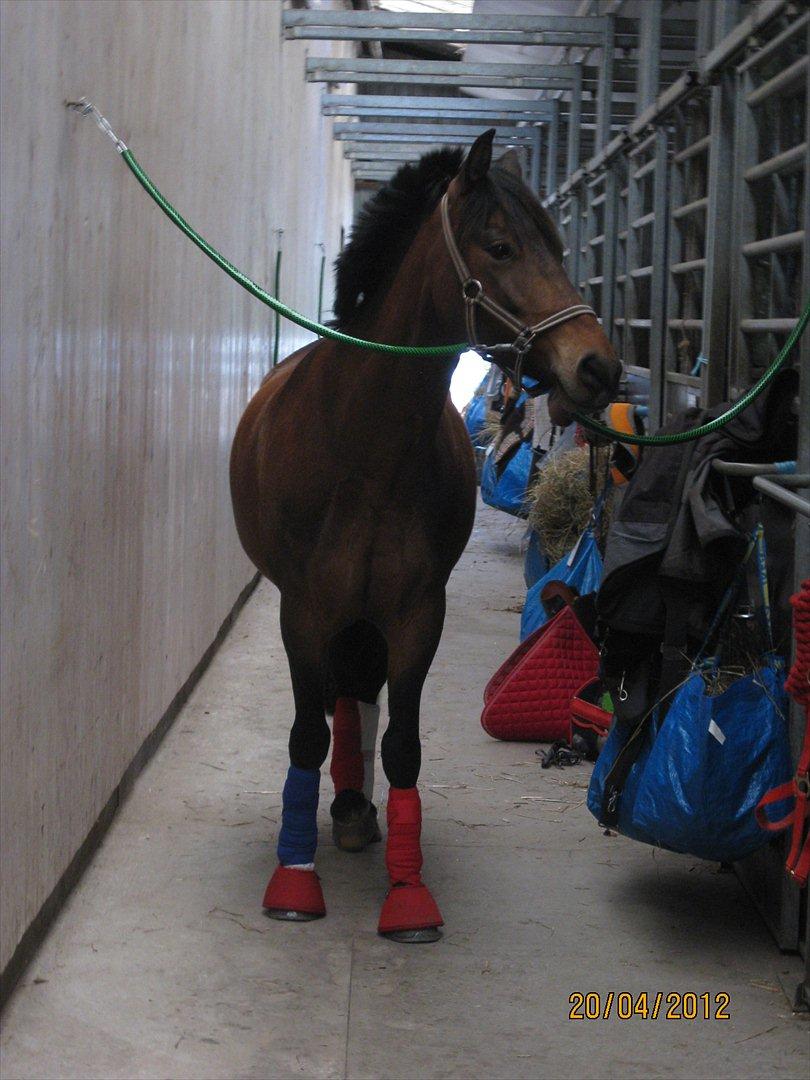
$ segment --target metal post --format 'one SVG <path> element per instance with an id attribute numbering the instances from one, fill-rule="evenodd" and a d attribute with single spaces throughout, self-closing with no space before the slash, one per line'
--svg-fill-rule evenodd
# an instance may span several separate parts
<path id="1" fill-rule="evenodd" d="M 599 77 L 596 131 L 596 138 L 595 143 L 597 152 L 609 142 L 610 135 L 614 53 L 615 49 L 615 15 L 606 16 L 607 24 L 603 38 L 601 63 Z"/>
<path id="2" fill-rule="evenodd" d="M 570 192 L 570 217 L 568 231 L 568 243 L 569 251 L 567 271 L 569 278 L 578 290 L 579 286 L 581 251 L 581 199 L 582 187 L 579 185 Z"/>
<path id="3" fill-rule="evenodd" d="M 578 64 L 574 66 L 576 73 L 572 81 L 570 107 L 568 121 L 567 161 L 566 170 L 569 179 L 579 166 L 580 152 L 580 135 L 582 92 L 582 65 Z"/>
<path id="4" fill-rule="evenodd" d="M 540 126 L 536 126 L 531 129 L 532 135 L 529 184 L 532 190 L 536 195 L 540 196 L 540 184 L 541 146 L 542 134 Z"/>
<path id="5" fill-rule="evenodd" d="M 668 137 L 665 129 L 659 127 L 655 137 L 653 187 L 653 211 L 655 215 L 652 228 L 652 270 L 650 286 L 650 325 L 649 348 L 650 383 L 650 419 L 653 430 L 663 422 L 664 362 L 665 357 L 667 262 L 667 211 L 669 178 Z"/>
<path id="6" fill-rule="evenodd" d="M 274 295 L 278 298 L 281 294 L 281 271 L 282 255 L 281 240 L 283 233 L 282 229 L 276 230 L 278 237 L 278 247 L 276 256 L 274 280 Z M 275 318 L 273 356 L 273 368 L 277 365 L 278 361 L 280 344 L 280 326 L 281 318 L 279 312 L 275 311 Z"/>
<path id="7" fill-rule="evenodd" d="M 736 25 L 739 21 L 740 11 L 740 0 L 714 0 L 714 4 L 708 5 L 714 14 L 713 44 L 721 41 Z"/>
<path id="8" fill-rule="evenodd" d="M 729 355 L 728 313 L 729 295 L 729 264 L 731 256 L 731 210 L 729 194 L 729 176 L 733 175 L 734 73 L 724 72 L 716 85 L 712 87 L 709 111 L 709 129 L 711 140 L 708 162 L 705 264 L 703 296 L 703 320 L 701 354 L 709 360 L 703 366 L 702 406 L 710 407 L 724 400 L 727 393 L 726 379 Z"/>
<path id="9" fill-rule="evenodd" d="M 322 322 L 325 269 L 326 257 L 325 250 L 325 246 L 322 242 L 315 245 L 321 249 L 321 254 L 319 271 L 318 294 L 318 307 L 317 322 L 320 323 Z"/>
<path id="10" fill-rule="evenodd" d="M 604 243 L 602 261 L 602 272 L 603 276 L 601 313 L 603 330 L 613 342 L 614 321 L 616 314 L 616 273 L 618 218 L 618 163 L 615 158 L 608 164 L 604 184 L 604 197 L 603 227 Z"/>
<path id="11" fill-rule="evenodd" d="M 557 185 L 558 158 L 559 148 L 560 110 L 560 100 L 555 98 L 552 102 L 552 110 L 549 124 L 547 128 L 546 163 L 546 196 L 548 197 L 556 191 Z"/>
<path id="12" fill-rule="evenodd" d="M 660 73 L 660 59 L 662 0 L 646 0 L 641 9 L 640 26 L 638 84 L 639 112 L 651 105 L 658 94 Z"/>

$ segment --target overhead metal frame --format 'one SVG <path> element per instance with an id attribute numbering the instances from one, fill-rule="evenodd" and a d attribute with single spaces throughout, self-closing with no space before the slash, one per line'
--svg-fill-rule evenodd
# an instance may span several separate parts
<path id="1" fill-rule="evenodd" d="M 366 11 L 316 10 L 293 10 L 283 12 L 283 28 L 286 37 L 311 40 L 372 40 L 391 43 L 423 42 L 539 45 L 544 46 L 598 46 L 603 39 L 606 19 L 599 17 L 532 16 L 527 14 L 421 13 L 399 13 L 375 9 Z"/>

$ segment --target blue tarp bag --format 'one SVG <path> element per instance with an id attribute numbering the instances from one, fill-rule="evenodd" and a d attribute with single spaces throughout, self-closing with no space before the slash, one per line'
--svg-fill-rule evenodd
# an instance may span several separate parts
<path id="1" fill-rule="evenodd" d="M 526 513 L 525 499 L 534 454 L 530 442 L 525 441 L 520 443 L 517 450 L 506 465 L 502 474 L 498 476 L 494 452 L 490 449 L 485 458 L 481 476 L 481 495 L 484 502 L 491 506 L 516 516 L 525 517 Z"/>
<path id="2" fill-rule="evenodd" d="M 644 744 L 624 783 L 618 803 L 616 827 L 621 834 L 637 840 L 712 861 L 729 862 L 742 859 L 770 841 L 758 824 L 754 812 L 760 800 L 770 789 L 789 780 L 792 772 L 789 746 L 783 664 L 775 657 L 767 657 L 760 669 L 735 681 L 725 692 L 710 698 L 703 675 L 696 671 L 678 691 L 659 729 L 653 721 L 640 736 Z M 601 822 L 605 781 L 633 732 L 614 724 L 594 769 L 588 792 L 588 809 Z M 786 812 L 787 804 L 769 808 L 774 819 Z"/>
<path id="3" fill-rule="evenodd" d="M 574 548 L 538 580 L 528 591 L 522 615 L 520 637 L 522 641 L 547 621 L 549 617 L 542 603 L 541 594 L 546 584 L 551 581 L 561 581 L 573 588 L 581 595 L 586 595 L 599 589 L 602 573 L 602 559 L 597 546 L 593 525 L 589 525 L 580 537 Z"/>
<path id="4" fill-rule="evenodd" d="M 528 540 L 524 560 L 524 580 L 528 590 L 545 574 L 549 567 L 547 557 L 542 548 L 539 537 L 536 531 L 530 528 L 528 534 Z"/>
<path id="5" fill-rule="evenodd" d="M 465 424 L 473 445 L 477 445 L 478 439 L 485 426 L 487 401 L 484 395 L 473 396 L 468 405 L 464 419 Z"/>
<path id="6" fill-rule="evenodd" d="M 714 667 L 694 671 L 675 693 L 669 708 L 659 723 L 657 708 L 634 729 L 614 723 L 591 777 L 587 802 L 591 814 L 629 838 L 712 861 L 731 862 L 745 857 L 769 842 L 769 837 L 758 825 L 754 811 L 768 790 L 789 780 L 792 772 L 788 730 L 784 664 L 770 649 L 755 672 L 742 676 L 723 692 L 709 695 Z M 761 529 L 757 531 L 761 583 L 764 570 L 764 550 Z M 769 638 L 771 634 L 766 587 L 763 581 L 764 615 Z M 786 803 L 769 808 L 774 820 L 788 811 Z M 631 763 L 626 774 L 617 763 L 624 754 Z M 707 641 L 717 627 L 717 617 Z"/>

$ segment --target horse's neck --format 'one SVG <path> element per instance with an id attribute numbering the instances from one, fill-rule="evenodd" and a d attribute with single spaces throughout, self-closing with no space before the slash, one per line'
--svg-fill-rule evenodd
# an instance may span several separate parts
<path id="1" fill-rule="evenodd" d="M 383 438 L 400 440 L 407 445 L 434 438 L 446 402 L 451 377 L 457 358 L 437 356 L 420 357 L 365 351 L 357 369 L 362 372 L 362 391 L 356 406 L 358 412 L 372 418 L 375 429 Z M 425 276 L 429 249 L 422 244 L 407 256 L 388 291 L 373 313 L 361 322 L 355 332 L 369 340 L 413 346 L 449 344 L 458 339 L 458 332 L 443 326 L 435 311 Z"/>

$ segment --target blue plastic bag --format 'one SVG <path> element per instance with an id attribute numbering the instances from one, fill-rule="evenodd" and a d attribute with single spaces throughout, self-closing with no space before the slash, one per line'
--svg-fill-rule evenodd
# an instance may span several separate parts
<path id="1" fill-rule="evenodd" d="M 524 580 L 528 590 L 546 573 L 549 568 L 548 559 L 542 548 L 539 537 L 536 531 L 530 528 L 528 534 L 528 540 L 524 560 Z"/>
<path id="2" fill-rule="evenodd" d="M 528 591 L 521 620 L 521 640 L 523 640 L 547 621 L 549 617 L 542 603 L 541 594 L 546 584 L 551 581 L 561 581 L 572 587 L 582 596 L 596 591 L 600 585 L 602 573 L 602 560 L 591 525 L 583 533 L 574 548 L 538 580 Z"/>
<path id="3" fill-rule="evenodd" d="M 486 399 L 483 395 L 473 396 L 468 405 L 464 418 L 465 424 L 473 445 L 477 445 L 478 439 L 485 426 L 487 404 Z"/>
<path id="4" fill-rule="evenodd" d="M 498 477 L 494 454 L 491 450 L 486 454 L 481 476 L 481 495 L 484 502 L 493 507 L 519 517 L 526 517 L 526 494 L 533 457 L 531 442 L 523 441 L 507 464 L 502 474 Z"/>
<path id="5" fill-rule="evenodd" d="M 651 722 L 643 737 L 645 742 L 625 781 L 618 803 L 618 831 L 631 838 L 712 861 L 738 861 L 769 842 L 769 836 L 758 826 L 754 811 L 764 793 L 790 779 L 791 770 L 783 664 L 770 655 L 759 670 L 739 679 L 720 695 L 709 697 L 703 677 L 695 671 L 677 693 L 659 729 Z M 588 793 L 588 809 L 600 821 L 606 779 L 631 732 L 614 724 L 593 772 Z M 769 808 L 774 819 L 787 812 L 787 805 Z"/>

